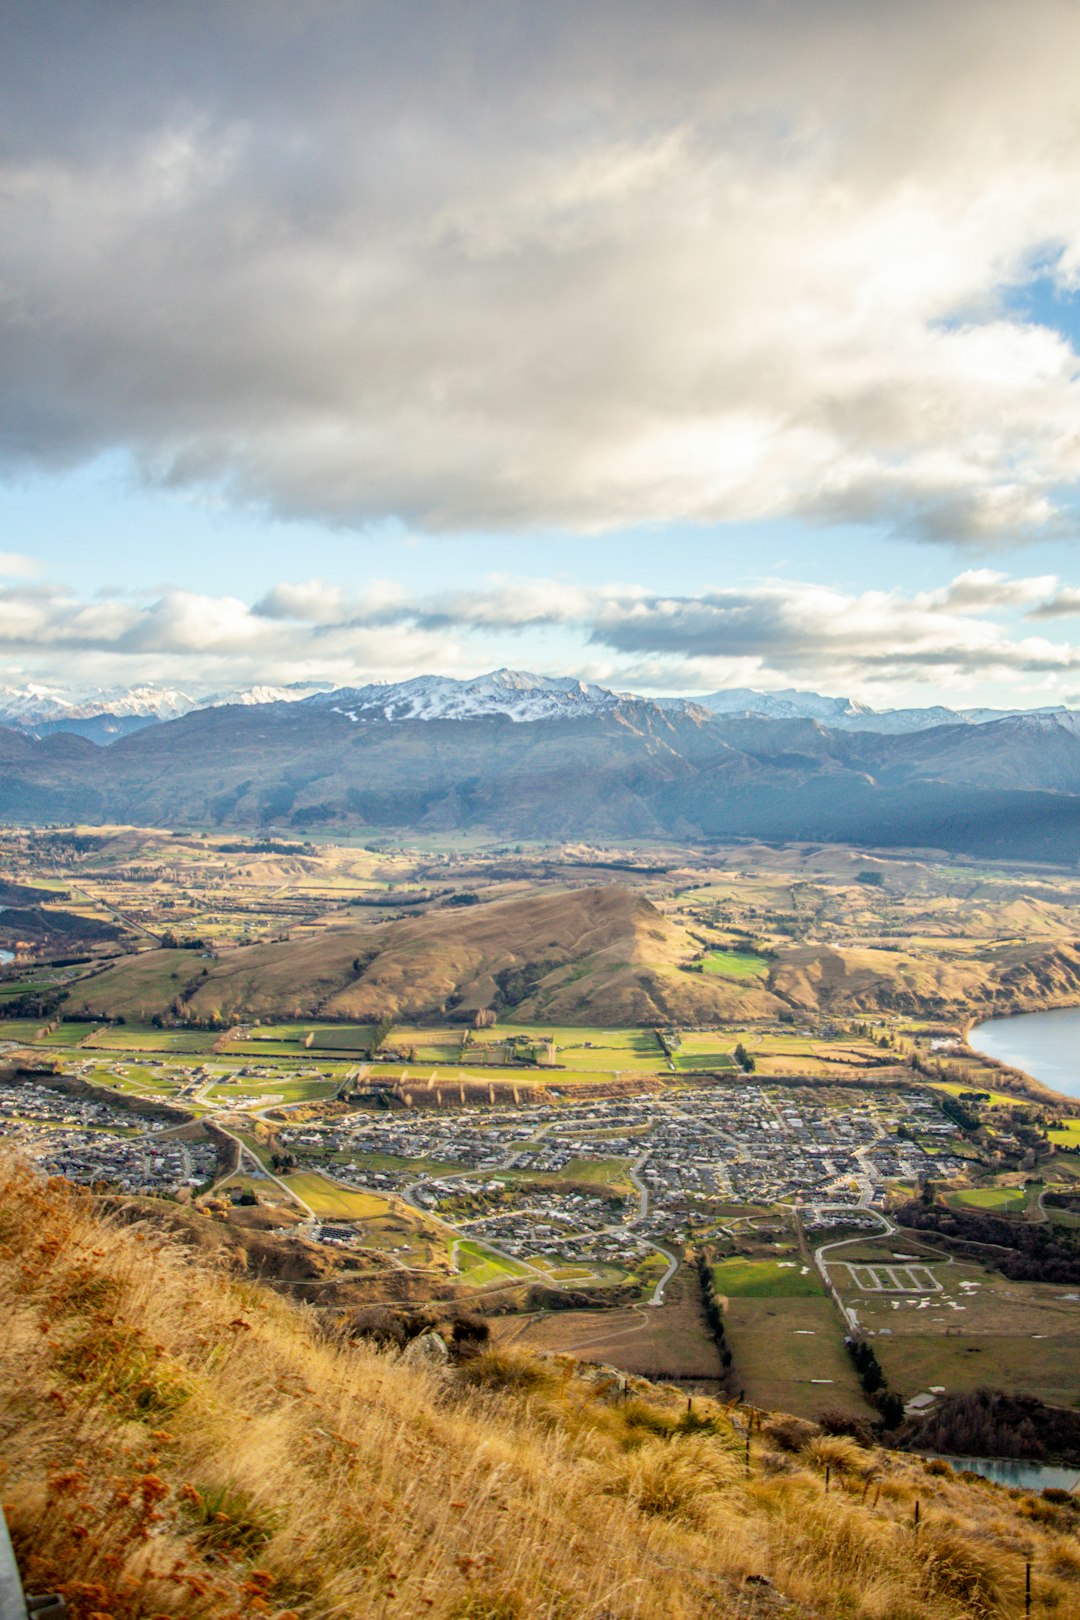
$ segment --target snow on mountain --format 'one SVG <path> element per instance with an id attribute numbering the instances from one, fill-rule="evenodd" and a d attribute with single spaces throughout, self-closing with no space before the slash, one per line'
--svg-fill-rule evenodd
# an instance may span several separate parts
<path id="1" fill-rule="evenodd" d="M 17 725 L 26 729 L 68 720 L 83 720 L 105 715 L 121 718 L 134 717 L 162 720 L 176 718 L 197 706 L 196 700 L 176 689 L 144 685 L 130 688 L 73 693 L 48 687 L 29 684 L 19 688 L 0 687 L 0 723 Z"/>
<path id="2" fill-rule="evenodd" d="M 623 699 L 608 689 L 569 678 L 543 677 L 524 672 L 501 669 L 471 680 L 426 675 L 397 683 L 378 683 L 319 694 L 306 700 L 312 705 L 327 706 L 356 722 L 379 719 L 392 721 L 478 718 L 498 714 L 518 723 L 557 717 L 581 717 L 609 709 Z"/>
<path id="3" fill-rule="evenodd" d="M 938 706 L 921 709 L 876 710 L 850 699 L 828 697 L 818 693 L 789 689 L 773 692 L 762 692 L 744 688 L 732 688 L 692 700 L 717 714 L 761 716 L 774 719 L 812 719 L 831 729 L 895 734 L 954 724 L 979 723 L 963 713 Z M 993 717 L 993 711 L 987 711 L 988 717 Z"/>
<path id="4" fill-rule="evenodd" d="M 1030 715 L 1038 717 L 1065 717 L 1071 713 L 1063 704 L 1022 711 L 984 708 L 965 709 L 959 713 L 962 719 L 973 724 L 986 724 L 999 720 L 1013 717 L 1019 714 Z"/>
<path id="5" fill-rule="evenodd" d="M 198 709 L 236 704 L 245 706 L 300 701 L 314 693 L 330 689 L 330 683 L 314 682 L 281 686 L 257 685 L 238 691 L 225 691 L 198 698 L 175 688 L 146 684 L 129 688 L 105 689 L 76 693 L 32 683 L 21 687 L 0 687 L 0 724 L 31 732 L 70 729 L 109 739 L 136 728 L 138 722 L 151 723 L 175 719 Z M 127 724 L 87 729 L 86 722 L 121 722 Z"/>
<path id="6" fill-rule="evenodd" d="M 1055 726 L 1080 735 L 1080 713 L 1057 705 L 1024 712 L 981 708 L 954 710 L 942 707 L 876 710 L 850 699 L 791 689 L 769 692 L 737 687 L 696 698 L 675 697 L 646 700 L 572 678 L 542 676 L 522 671 L 499 669 L 469 680 L 428 674 L 399 682 L 378 682 L 356 687 L 336 687 L 324 681 L 263 684 L 200 696 L 151 683 L 125 688 L 75 692 L 44 684 L 0 687 L 0 724 L 39 735 L 67 729 L 106 743 L 142 726 L 177 718 L 197 710 L 234 705 L 253 707 L 299 702 L 328 707 L 355 721 L 456 720 L 500 715 L 518 723 L 555 718 L 589 717 L 627 701 L 652 702 L 669 713 L 710 712 L 719 716 L 814 721 L 832 730 L 904 734 L 942 726 L 981 726 L 1005 720 L 1031 720 L 1034 729 L 1053 736 Z"/>
<path id="7" fill-rule="evenodd" d="M 246 706 L 258 706 L 276 703 L 301 701 L 307 697 L 332 689 L 330 683 L 313 682 L 309 683 L 293 683 L 284 686 L 258 685 L 238 691 L 216 693 L 198 700 L 194 706 L 201 709 L 233 705 Z"/>

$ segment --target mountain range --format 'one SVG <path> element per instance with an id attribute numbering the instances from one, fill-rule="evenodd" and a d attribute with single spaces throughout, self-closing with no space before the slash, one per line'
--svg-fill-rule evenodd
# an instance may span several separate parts
<path id="1" fill-rule="evenodd" d="M 893 733 L 827 726 L 815 718 L 715 713 L 700 702 L 661 703 L 562 680 L 501 671 L 469 683 L 432 678 L 259 701 L 214 703 L 120 736 L 107 747 L 60 730 L 40 736 L 0 726 L 0 818 L 10 822 L 218 826 L 304 831 L 350 827 L 451 833 L 467 829 L 503 839 L 548 841 L 575 838 L 702 840 L 738 837 L 937 849 L 986 857 L 1074 862 L 1080 858 L 1080 717 L 1070 711 L 1014 714 Z"/>
<path id="2" fill-rule="evenodd" d="M 131 687 L 75 692 L 38 684 L 0 688 L 0 724 L 40 737 L 62 730 L 106 744 L 135 730 L 201 709 L 231 706 L 257 707 L 287 702 L 325 704 L 358 719 L 464 719 L 499 713 L 517 721 L 602 711 L 634 696 L 580 681 L 502 669 L 469 680 L 427 675 L 396 683 L 374 683 L 355 688 L 335 688 L 331 682 L 268 684 L 195 696 L 176 688 L 145 684 Z M 899 734 L 942 726 L 986 724 L 1013 714 L 1069 715 L 1064 705 L 1014 712 L 981 708 L 956 710 L 940 706 L 877 710 L 853 700 L 793 689 L 768 692 L 734 687 L 702 696 L 640 699 L 677 714 L 692 705 L 720 715 L 813 720 L 833 730 Z"/>

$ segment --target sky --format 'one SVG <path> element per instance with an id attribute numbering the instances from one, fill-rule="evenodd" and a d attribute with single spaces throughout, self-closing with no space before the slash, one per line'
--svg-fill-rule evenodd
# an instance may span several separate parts
<path id="1" fill-rule="evenodd" d="M 664 0 L 218 0 L 52 0 L 48 6 L 0 1 L 0 682 L 77 689 L 163 683 L 197 694 L 265 683 L 390 680 L 508 666 L 662 694 L 804 687 L 883 706 L 1080 704 L 1080 99 L 1080 6 L 1073 0 Z"/>

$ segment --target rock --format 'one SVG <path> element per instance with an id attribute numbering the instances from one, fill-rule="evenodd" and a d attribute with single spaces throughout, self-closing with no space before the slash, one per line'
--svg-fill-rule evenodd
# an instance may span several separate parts
<path id="1" fill-rule="evenodd" d="M 450 1360 L 450 1352 L 446 1342 L 438 1332 L 429 1329 L 410 1341 L 403 1352 L 402 1359 L 411 1364 L 440 1368 L 446 1367 Z"/>

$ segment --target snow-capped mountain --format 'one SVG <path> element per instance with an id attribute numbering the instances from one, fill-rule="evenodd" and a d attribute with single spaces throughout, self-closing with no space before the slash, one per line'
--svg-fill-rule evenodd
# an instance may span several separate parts
<path id="1" fill-rule="evenodd" d="M 117 689 L 99 689 L 77 694 L 42 685 L 28 684 L 21 687 L 0 687 L 0 723 L 19 725 L 28 728 L 67 719 L 75 720 L 92 718 L 105 714 L 120 717 L 135 717 L 162 720 L 175 718 L 198 706 L 196 700 L 176 689 L 147 685 Z"/>
<path id="2" fill-rule="evenodd" d="M 40 737 L 56 731 L 75 732 L 97 742 L 110 742 L 133 731 L 202 710 L 227 706 L 266 707 L 300 702 L 331 709 L 358 723 L 472 719 L 499 715 L 515 722 L 594 716 L 624 702 L 651 702 L 671 714 L 707 711 L 724 718 L 748 717 L 777 721 L 812 720 L 830 730 L 902 735 L 944 726 L 979 727 L 1001 721 L 1023 719 L 1054 733 L 1055 726 L 1074 731 L 1080 726 L 1080 713 L 1057 705 L 1023 712 L 982 708 L 955 710 L 941 706 L 877 710 L 853 700 L 791 689 L 769 692 L 737 687 L 695 698 L 678 697 L 646 699 L 568 677 L 552 677 L 500 668 L 470 680 L 428 674 L 399 682 L 377 682 L 357 687 L 336 687 L 325 681 L 264 684 L 200 695 L 150 683 L 131 687 L 75 692 L 44 684 L 0 687 L 0 724 Z"/>
<path id="3" fill-rule="evenodd" d="M 902 734 L 947 725 L 983 725 L 1020 713 L 1053 718 L 1071 713 L 1063 705 L 1030 711 L 979 709 L 955 710 L 940 706 L 878 710 L 850 699 L 828 697 L 818 693 L 788 689 L 766 693 L 741 687 L 708 694 L 692 701 L 715 713 L 726 715 L 751 715 L 774 719 L 812 719 L 832 730 L 869 731 L 885 734 Z M 660 700 L 665 704 L 683 700 Z"/>
<path id="4" fill-rule="evenodd" d="M 219 692 L 199 699 L 193 706 L 200 709 L 221 707 L 229 705 L 258 706 L 276 703 L 301 701 L 314 695 L 334 690 L 331 682 L 311 682 L 307 683 L 292 683 L 284 686 L 259 684 L 242 690 Z"/>
<path id="5" fill-rule="evenodd" d="M 329 688 L 331 683 L 310 682 L 283 686 L 258 685 L 239 691 L 226 691 L 198 697 L 175 688 L 146 684 L 132 687 L 74 692 L 32 683 L 19 687 L 0 687 L 0 724 L 41 737 L 55 731 L 73 732 L 97 741 L 111 741 L 147 725 L 172 720 L 199 709 L 219 707 L 232 704 L 246 706 L 298 701 Z"/>
<path id="6" fill-rule="evenodd" d="M 611 690 L 569 678 L 544 677 L 525 672 L 501 669 L 471 680 L 426 675 L 397 683 L 379 683 L 321 693 L 306 700 L 313 706 L 328 706 L 356 722 L 371 720 L 385 721 L 470 719 L 498 714 L 516 722 L 589 715 L 610 708 L 625 699 Z"/>

